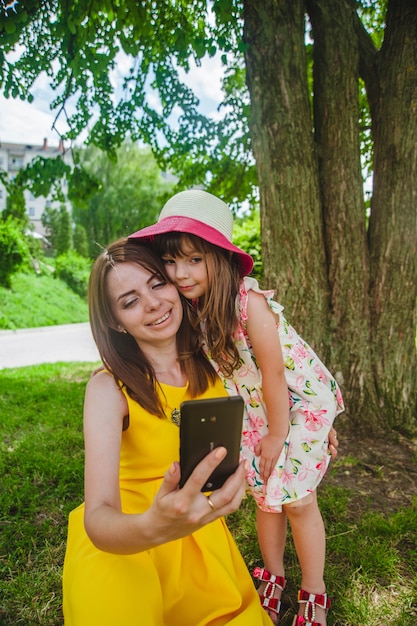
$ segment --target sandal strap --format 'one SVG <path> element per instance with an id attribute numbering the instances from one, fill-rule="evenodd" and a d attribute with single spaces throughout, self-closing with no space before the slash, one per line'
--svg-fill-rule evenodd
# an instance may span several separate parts
<path id="1" fill-rule="evenodd" d="M 283 591 L 286 585 L 286 578 L 272 574 L 267 570 L 265 568 L 255 567 L 253 571 L 253 577 L 258 580 L 267 582 Z"/>
<path id="2" fill-rule="evenodd" d="M 293 626 L 321 626 L 320 623 L 314 621 L 315 619 L 315 607 L 317 606 L 326 610 L 330 609 L 331 601 L 327 594 L 328 593 L 320 594 L 313 594 L 303 590 L 299 590 L 298 595 L 298 603 L 305 603 L 304 615 L 296 617 L 301 619 L 294 620 Z"/>
<path id="3" fill-rule="evenodd" d="M 263 592 L 260 596 L 261 605 L 266 609 L 272 611 L 278 615 L 281 604 L 281 600 L 275 597 L 274 594 L 276 589 L 283 591 L 286 585 L 286 578 L 272 574 L 264 568 L 256 567 L 253 571 L 253 577 L 256 579 L 267 583 Z"/>
<path id="4" fill-rule="evenodd" d="M 306 621 L 304 617 L 302 616 L 295 616 L 291 626 L 322 626 L 322 624 L 317 622 Z"/>

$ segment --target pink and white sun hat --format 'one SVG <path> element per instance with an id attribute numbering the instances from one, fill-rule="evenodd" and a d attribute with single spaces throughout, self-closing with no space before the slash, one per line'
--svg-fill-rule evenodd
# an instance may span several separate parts
<path id="1" fill-rule="evenodd" d="M 253 260 L 251 256 L 232 243 L 233 215 L 226 203 L 208 192 L 201 190 L 187 190 L 178 193 L 169 199 L 164 206 L 159 216 L 157 223 L 129 235 L 129 239 L 146 240 L 152 240 L 155 236 L 172 232 L 180 232 L 198 236 L 210 243 L 236 254 L 239 260 L 242 276 L 249 274 L 253 267 Z"/>

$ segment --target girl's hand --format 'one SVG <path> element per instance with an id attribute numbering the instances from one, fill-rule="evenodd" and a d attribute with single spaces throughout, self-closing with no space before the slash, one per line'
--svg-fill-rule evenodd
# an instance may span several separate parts
<path id="1" fill-rule="evenodd" d="M 269 433 L 263 437 L 255 447 L 255 455 L 261 457 L 259 462 L 260 474 L 262 480 L 265 484 L 267 482 L 278 460 L 280 454 L 285 442 L 285 437 L 277 436 Z"/>
<path id="2" fill-rule="evenodd" d="M 337 436 L 337 432 L 334 427 L 332 427 L 329 433 L 329 437 L 328 450 L 331 455 L 333 461 L 337 456 L 338 452 L 337 448 L 339 447 L 339 442 Z"/>
<path id="3" fill-rule="evenodd" d="M 169 468 L 150 508 L 144 515 L 147 519 L 147 525 L 152 536 L 152 545 L 157 545 L 181 538 L 194 532 L 206 524 L 211 522 L 238 509 L 246 488 L 245 469 L 243 461 L 234 474 L 230 476 L 221 489 L 212 492 L 209 497 L 200 491 L 206 481 L 216 466 L 224 459 L 226 452 L 225 447 L 219 447 L 207 455 L 196 467 L 182 489 L 178 488 L 180 477 L 179 463 L 175 463 Z"/>

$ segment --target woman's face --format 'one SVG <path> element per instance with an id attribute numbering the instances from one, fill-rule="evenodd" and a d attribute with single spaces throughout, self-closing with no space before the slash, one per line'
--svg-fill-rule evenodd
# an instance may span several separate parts
<path id="1" fill-rule="evenodd" d="M 127 330 L 136 340 L 139 345 L 154 345 L 174 339 L 182 321 L 183 310 L 180 298 L 176 288 L 173 284 L 167 283 L 162 277 L 151 273 L 135 263 L 131 262 L 125 262 L 117 265 L 108 272 L 106 282 L 113 314 L 121 328 Z"/>

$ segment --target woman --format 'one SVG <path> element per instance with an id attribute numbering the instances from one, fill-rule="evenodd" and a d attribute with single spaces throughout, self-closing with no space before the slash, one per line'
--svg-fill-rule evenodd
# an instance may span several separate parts
<path id="1" fill-rule="evenodd" d="M 223 386 L 199 348 L 198 339 L 183 316 L 182 304 L 175 286 L 168 281 L 163 265 L 151 251 L 125 239 L 111 245 L 95 262 L 90 278 L 89 293 L 90 320 L 94 337 L 106 369 L 92 377 L 87 386 L 84 413 L 85 453 L 85 503 L 70 514 L 67 550 L 64 566 L 64 614 L 66 626 L 139 626 L 195 626 L 232 624 L 238 626 L 266 625 L 271 623 L 261 606 L 251 579 L 222 517 L 238 508 L 245 489 L 245 469 L 242 464 L 222 487 L 207 498 L 200 490 L 205 481 L 226 454 L 224 448 L 217 448 L 199 464 L 183 488 L 178 488 L 180 475 L 178 463 L 179 430 L 173 420 L 182 401 L 195 397 L 204 398 L 225 395 Z"/>

